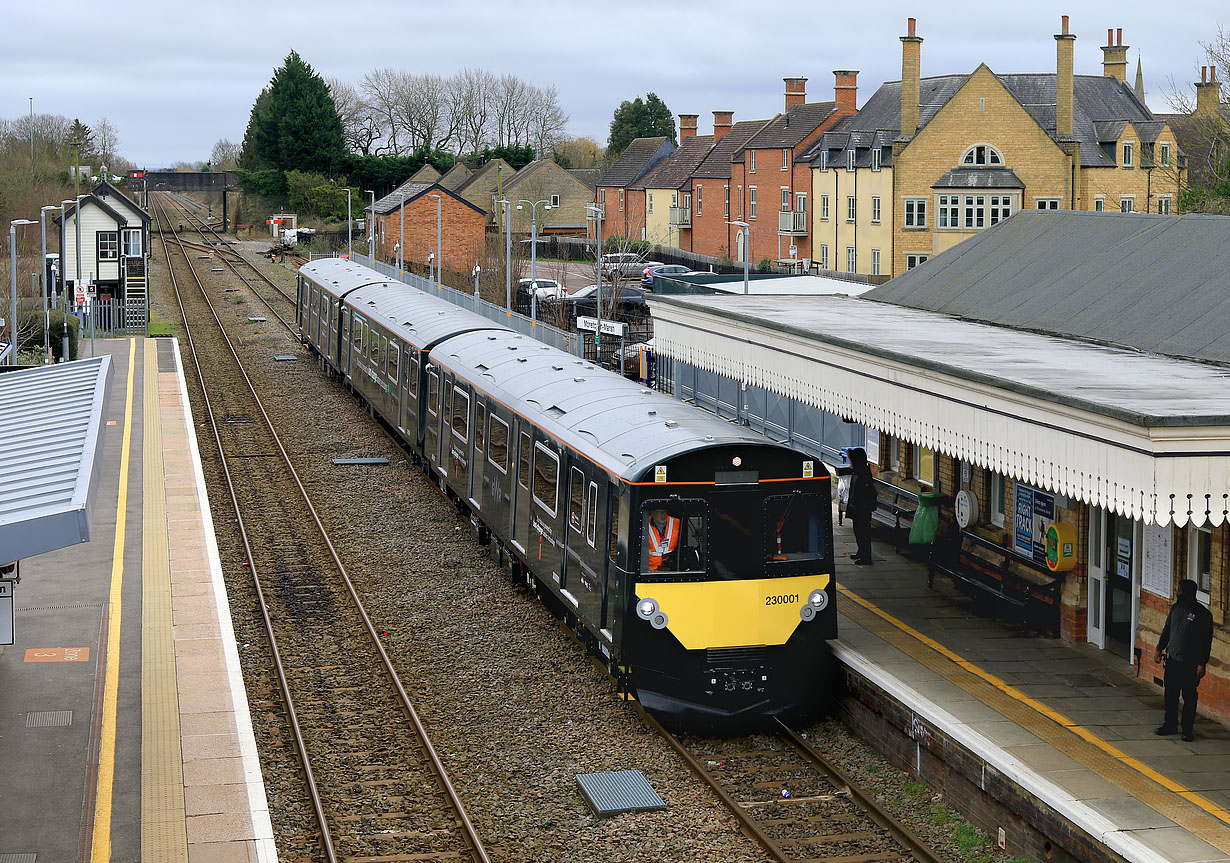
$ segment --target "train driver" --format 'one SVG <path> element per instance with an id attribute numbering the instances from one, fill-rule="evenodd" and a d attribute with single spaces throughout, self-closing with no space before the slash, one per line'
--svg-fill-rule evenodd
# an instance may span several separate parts
<path id="1" fill-rule="evenodd" d="M 681 531 L 681 523 L 679 518 L 670 515 L 666 508 L 660 507 L 651 510 L 647 531 L 648 539 L 648 558 L 650 571 L 674 570 L 676 566 L 676 553 L 678 549 Z"/>

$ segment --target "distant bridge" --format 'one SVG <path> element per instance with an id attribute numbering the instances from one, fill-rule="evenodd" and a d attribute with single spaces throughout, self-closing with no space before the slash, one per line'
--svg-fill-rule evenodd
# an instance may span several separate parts
<path id="1" fill-rule="evenodd" d="M 239 189 L 238 173 L 232 171 L 218 172 L 173 172 L 131 171 L 129 175 L 129 188 L 138 188 L 137 184 L 144 181 L 146 191 L 164 190 L 178 192 L 219 192 Z"/>

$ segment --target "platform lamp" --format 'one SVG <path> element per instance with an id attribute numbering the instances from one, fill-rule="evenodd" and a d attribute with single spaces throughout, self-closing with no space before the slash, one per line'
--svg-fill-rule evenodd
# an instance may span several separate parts
<path id="1" fill-rule="evenodd" d="M 727 221 L 726 224 L 740 228 L 740 233 L 743 238 L 744 285 L 744 291 L 745 295 L 749 293 L 749 272 L 750 250 L 750 225 L 744 221 Z"/>
<path id="2" fill-rule="evenodd" d="M 10 325 L 11 341 L 9 364 L 15 366 L 17 362 L 18 337 L 17 328 L 17 272 L 16 227 L 20 225 L 33 225 L 39 223 L 34 220 L 22 219 L 11 220 L 9 233 L 11 266 L 11 321 Z"/>
<path id="3" fill-rule="evenodd" d="M 45 219 L 47 211 L 60 209 L 62 208 L 55 205 L 41 206 L 40 215 L 41 245 L 42 254 L 40 276 L 40 282 L 43 288 L 44 324 L 44 362 L 46 365 L 50 353 L 49 346 L 50 296 L 47 278 L 47 271 L 46 230 Z"/>
<path id="4" fill-rule="evenodd" d="M 374 230 L 375 224 L 375 194 L 373 190 L 364 190 L 364 192 L 371 195 L 371 201 L 370 214 L 368 218 L 369 248 L 369 263 L 375 262 L 375 234 Z"/>
<path id="5" fill-rule="evenodd" d="M 538 205 L 544 205 L 544 211 L 552 208 L 548 200 L 533 202 L 525 200 L 519 200 L 517 210 L 522 210 L 524 205 L 531 206 L 532 219 L 531 224 L 531 316 L 532 322 L 536 322 L 536 300 L 538 287 L 536 277 L 536 213 Z"/>
<path id="6" fill-rule="evenodd" d="M 405 194 L 404 190 L 399 192 L 400 198 L 400 236 L 398 258 L 398 262 L 399 276 L 404 274 L 404 254 L 405 242 L 404 233 L 405 221 L 404 214 Z"/>
<path id="7" fill-rule="evenodd" d="M 432 194 L 427 197 L 432 197 L 436 199 L 437 203 L 437 240 L 434 258 L 434 263 L 435 271 L 433 285 L 439 285 L 442 283 L 441 270 L 442 261 L 441 256 L 441 217 L 442 195 L 438 194 Z"/>
<path id="8" fill-rule="evenodd" d="M 506 315 L 511 317 L 512 309 L 511 284 L 511 202 L 507 199 L 498 199 L 493 203 L 503 205 L 505 214 L 506 258 Z"/>
<path id="9" fill-rule="evenodd" d="M 348 247 L 347 260 L 350 260 L 352 255 L 352 242 L 353 224 L 351 204 L 351 189 L 348 185 L 346 188 L 347 198 L 348 234 Z"/>
<path id="10" fill-rule="evenodd" d="M 76 202 L 69 200 L 62 200 L 60 207 L 61 212 L 60 257 L 60 283 L 61 291 L 60 300 L 64 319 L 62 333 L 62 351 L 61 362 L 67 362 L 70 358 L 70 345 L 68 325 L 67 270 L 67 263 L 64 253 L 66 234 L 66 220 L 67 206 Z M 78 242 L 77 246 L 78 272 L 80 267 L 80 251 Z"/>

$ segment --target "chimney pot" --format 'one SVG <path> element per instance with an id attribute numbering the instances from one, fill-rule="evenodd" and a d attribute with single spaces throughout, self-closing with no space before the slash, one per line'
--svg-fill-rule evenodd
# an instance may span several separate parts
<path id="1" fill-rule="evenodd" d="M 1062 15 L 1061 17 L 1062 25 L 1061 29 L 1061 33 L 1065 35 L 1069 34 L 1069 15 Z"/>
<path id="2" fill-rule="evenodd" d="M 1116 43 L 1114 44 L 1121 46 L 1122 44 L 1122 28 L 1117 28 L 1116 33 Z"/>
<path id="3" fill-rule="evenodd" d="M 1114 39 L 1113 28 L 1108 28 L 1107 45 L 1112 47 L 1114 44 Z"/>
<path id="4" fill-rule="evenodd" d="M 915 33 L 916 19 L 911 17 L 908 20 L 907 34 L 912 37 L 916 35 Z"/>

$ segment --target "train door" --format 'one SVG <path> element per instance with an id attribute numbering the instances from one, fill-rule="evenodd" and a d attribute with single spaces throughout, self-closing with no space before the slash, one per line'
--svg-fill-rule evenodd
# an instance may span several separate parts
<path id="1" fill-rule="evenodd" d="M 574 464 L 569 470 L 568 497 L 568 508 L 564 534 L 566 554 L 563 576 L 570 596 L 576 604 L 582 620 L 600 627 L 602 606 L 601 602 L 602 584 L 598 573 L 602 569 L 601 538 L 597 527 L 599 523 L 599 485 L 582 465 Z"/>
<path id="2" fill-rule="evenodd" d="M 421 369 L 418 348 L 408 345 L 405 360 L 404 375 L 406 379 L 406 397 L 404 403 L 404 416 L 402 422 L 403 429 L 408 439 L 417 450 L 422 447 L 422 428 L 420 424 L 420 388 L 423 384 L 421 377 Z"/>
<path id="3" fill-rule="evenodd" d="M 390 423 L 397 424 L 401 416 L 402 388 L 401 380 L 402 372 L 402 345 L 396 338 L 389 339 L 386 363 L 386 374 L 388 381 L 388 393 L 389 399 L 388 412 L 384 414 Z"/>
<path id="4" fill-rule="evenodd" d="M 486 467 L 485 462 L 485 454 L 487 430 L 487 421 L 486 400 L 475 390 L 474 395 L 474 410 L 472 428 L 473 443 L 467 496 L 470 504 L 475 509 L 481 511 L 483 498 L 483 478 Z"/>
<path id="5" fill-rule="evenodd" d="M 458 495 L 470 495 L 470 472 L 471 398 L 468 390 L 463 388 L 456 379 L 450 376 L 449 381 L 448 417 L 449 437 L 444 455 L 452 485 Z"/>
<path id="6" fill-rule="evenodd" d="M 517 435 L 516 458 L 516 481 L 513 485 L 513 497 L 512 506 L 513 512 L 511 541 L 518 550 L 525 555 L 527 548 L 530 518 L 530 479 L 532 456 L 532 441 L 530 427 L 519 421 Z"/>
<path id="7" fill-rule="evenodd" d="M 502 536 L 508 536 L 516 483 L 516 461 L 510 462 L 510 454 L 514 454 L 515 438 L 511 436 L 509 422 L 497 414 L 495 403 L 488 403 L 488 429 L 486 437 L 486 456 L 482 471 L 482 489 L 480 499 L 486 522 L 490 525 L 496 525 L 496 532 Z"/>
<path id="8" fill-rule="evenodd" d="M 441 386 L 439 369 L 433 364 L 429 364 L 426 378 L 427 396 L 425 414 L 424 441 L 424 454 L 429 464 L 438 467 L 439 463 L 440 390 Z"/>
<path id="9" fill-rule="evenodd" d="M 554 584 L 561 588 L 567 588 L 563 572 L 564 510 L 567 504 L 565 486 L 566 479 L 561 462 L 561 454 L 552 441 L 537 438 L 533 443 L 532 460 L 533 458 L 530 496 L 532 502 L 528 554 L 532 568 L 544 578 L 549 574 Z"/>
<path id="10" fill-rule="evenodd" d="M 618 619 L 618 605 L 621 599 L 620 565 L 629 566 L 620 556 L 620 542 L 621 528 L 626 502 L 620 492 L 620 485 L 615 482 L 610 482 L 607 487 L 607 501 L 605 522 L 598 523 L 600 531 L 605 524 L 606 540 L 602 602 L 602 628 L 608 639 L 613 640 L 614 621 Z"/>
<path id="11" fill-rule="evenodd" d="M 345 355 L 350 341 L 351 317 L 347 309 L 339 304 L 340 329 L 338 338 L 335 343 L 331 345 L 330 352 L 334 367 L 339 373 L 344 374 L 345 370 Z"/>

